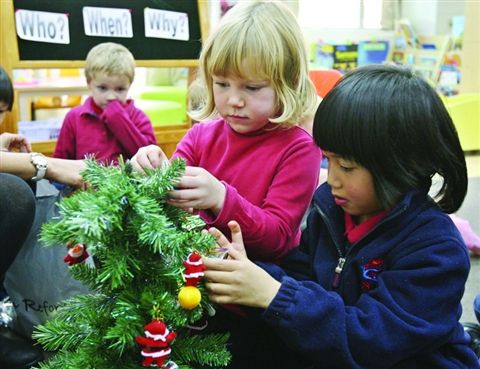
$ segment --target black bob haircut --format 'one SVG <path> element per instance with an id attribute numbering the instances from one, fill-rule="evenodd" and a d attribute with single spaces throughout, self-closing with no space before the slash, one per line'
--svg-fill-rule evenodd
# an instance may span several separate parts
<path id="1" fill-rule="evenodd" d="M 372 175 L 377 197 L 385 208 L 391 207 L 408 192 L 415 189 L 428 189 L 431 185 L 433 176 L 437 173 L 444 179 L 442 185 L 436 196 L 439 207 L 447 213 L 455 212 L 461 206 L 466 194 L 468 182 L 466 162 L 455 127 L 443 103 L 434 89 L 422 78 L 413 74 L 409 68 L 390 65 L 371 65 L 356 69 L 346 74 L 327 95 L 320 104 L 314 119 L 313 134 L 315 142 L 322 150 L 329 151 L 355 162 L 369 170 Z"/>
<path id="2" fill-rule="evenodd" d="M 11 80 L 5 70 L 0 66 L 0 102 L 3 102 L 7 104 L 9 112 L 10 110 L 11 112 L 13 104 L 14 100 L 14 92 Z"/>

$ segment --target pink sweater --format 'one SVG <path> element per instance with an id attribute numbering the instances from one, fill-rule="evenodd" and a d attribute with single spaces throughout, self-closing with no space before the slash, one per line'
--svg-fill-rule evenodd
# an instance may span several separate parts
<path id="1" fill-rule="evenodd" d="M 227 235 L 230 234 L 227 227 L 228 220 L 236 220 L 240 224 L 248 253 L 251 258 L 261 260 L 278 260 L 299 243 L 301 221 L 307 209 L 318 181 L 321 158 L 321 151 L 314 143 L 311 136 L 301 128 L 262 130 L 246 135 L 236 133 L 222 118 L 206 123 L 195 124 L 178 145 L 173 157 L 184 157 L 188 165 L 202 167 L 224 183 L 227 190 L 224 207 L 216 217 L 209 211 L 200 211 L 200 216 L 211 226 L 215 226 Z"/>
<path id="2" fill-rule="evenodd" d="M 122 155 L 125 160 L 131 158 L 139 148 L 151 144 L 155 144 L 156 140 L 151 122 L 144 112 L 136 108 L 132 100 L 128 100 L 124 106 L 118 101 L 113 101 L 99 114 L 98 109 L 90 96 L 83 105 L 74 108 L 67 113 L 63 123 L 53 157 L 69 159 L 84 159 L 86 154 L 94 154 L 96 159 L 103 163 L 118 162 L 118 156 Z"/>

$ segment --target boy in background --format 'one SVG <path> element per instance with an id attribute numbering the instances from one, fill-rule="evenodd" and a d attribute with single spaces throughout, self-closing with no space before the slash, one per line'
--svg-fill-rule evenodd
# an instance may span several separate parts
<path id="1" fill-rule="evenodd" d="M 54 157 L 68 159 L 84 159 L 86 155 L 94 155 L 98 161 L 106 164 L 117 163 L 120 155 L 125 160 L 131 158 L 139 148 L 151 144 L 155 144 L 156 140 L 151 122 L 144 112 L 135 107 L 133 100 L 127 98 L 129 89 L 134 79 L 135 67 L 135 61 L 133 56 L 127 48 L 120 44 L 108 42 L 99 44 L 91 49 L 87 56 L 85 66 L 85 75 L 91 96 L 87 98 L 83 105 L 73 108 L 65 117 L 55 149 Z"/>

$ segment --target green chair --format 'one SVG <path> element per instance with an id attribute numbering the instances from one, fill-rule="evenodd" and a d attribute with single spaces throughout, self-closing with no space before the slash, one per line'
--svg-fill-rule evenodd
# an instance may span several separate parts
<path id="1" fill-rule="evenodd" d="M 150 119 L 154 127 L 164 125 L 184 123 L 187 122 L 187 87 L 170 86 L 145 86 L 135 101 L 136 106 L 144 111 Z"/>
<path id="2" fill-rule="evenodd" d="M 472 93 L 466 93 L 449 97 L 445 97 L 442 99 L 454 123 L 457 130 L 463 151 L 473 151 L 480 150 L 480 94 Z"/>

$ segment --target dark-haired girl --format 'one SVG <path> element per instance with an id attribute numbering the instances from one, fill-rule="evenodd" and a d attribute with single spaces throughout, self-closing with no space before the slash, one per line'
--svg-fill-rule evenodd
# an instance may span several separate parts
<path id="1" fill-rule="evenodd" d="M 251 307 L 258 318 L 254 324 L 232 334 L 233 367 L 264 368 L 386 368 L 425 369 L 480 368 L 460 322 L 461 300 L 470 266 L 468 253 L 462 238 L 448 215 L 460 207 L 467 191 L 467 171 L 463 152 L 453 123 L 440 99 L 429 84 L 406 68 L 376 65 L 360 68 L 347 74 L 320 104 L 315 117 L 313 131 L 315 141 L 329 159 L 328 181 L 317 189 L 300 245 L 279 265 L 250 262 L 244 251 L 240 228 L 235 221 L 230 222 L 231 243 L 216 229 L 210 230 L 222 247 L 229 247 L 229 260 L 204 259 L 206 284 L 211 300 L 220 303 L 236 303 Z M 434 199 L 428 195 L 435 174 L 442 176 L 442 184 Z M 271 336 L 265 349 L 257 340 Z"/>

